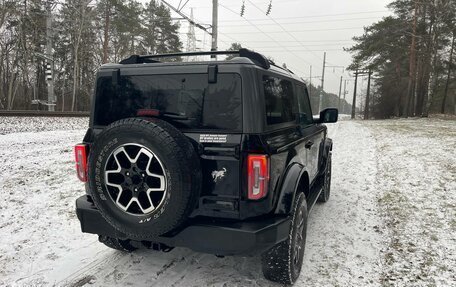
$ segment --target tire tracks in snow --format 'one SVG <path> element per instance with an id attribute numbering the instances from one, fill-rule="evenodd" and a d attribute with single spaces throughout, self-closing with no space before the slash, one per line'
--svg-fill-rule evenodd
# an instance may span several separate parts
<path id="1" fill-rule="evenodd" d="M 168 286 L 276 286 L 262 278 L 261 272 L 258 268 L 259 258 L 248 258 L 234 257 L 218 258 L 213 255 L 198 253 L 182 248 L 175 248 L 172 252 L 164 253 L 147 250 L 140 250 L 131 254 L 125 254 L 121 252 L 110 250 L 96 255 L 97 258 L 84 265 L 77 267 L 75 271 L 59 281 L 54 282 L 56 286 L 77 286 L 89 277 L 91 286 L 155 286 L 159 287 Z"/>
<path id="2" fill-rule="evenodd" d="M 26 285 L 80 286 L 87 283 L 94 286 L 279 286 L 265 280 L 262 276 L 258 258 L 227 257 L 219 258 L 212 255 L 197 253 L 179 247 L 168 253 L 162 253 L 146 250 L 141 250 L 132 254 L 125 254 L 109 249 L 96 241 L 96 236 L 80 233 L 79 223 L 74 214 L 74 196 L 83 194 L 83 187 L 75 178 L 70 161 L 72 157 L 71 151 L 67 151 L 77 138 L 82 138 L 83 132 L 63 132 L 45 132 L 34 134 L 11 134 L 0 138 L 0 147 L 4 147 L 3 156 L 9 158 L 18 153 L 17 160 L 6 160 L 9 169 L 1 178 L 8 181 L 6 192 L 9 200 L 15 200 L 7 206 L 23 206 L 19 210 L 18 218 L 26 218 L 29 224 L 25 227 L 15 224 L 0 227 L 1 231 L 13 234 L 7 238 L 15 243 L 1 241 L 0 247 L 11 246 L 1 258 L 1 267 L 5 266 L 0 283 Z M 382 171 L 377 162 L 384 157 L 380 148 L 384 142 L 393 140 L 372 137 L 377 130 L 368 124 L 356 121 L 342 121 L 334 125 L 328 125 L 330 137 L 334 138 L 332 195 L 328 203 L 316 205 L 310 215 L 306 250 L 303 271 L 296 286 L 377 286 L 381 284 L 380 274 L 383 269 L 380 250 L 385 247 L 381 232 L 382 220 L 378 207 L 378 198 L 382 196 Z M 25 173 L 20 168 L 30 157 L 34 160 L 33 176 L 38 183 L 28 191 L 31 196 L 25 198 L 13 185 L 22 178 L 13 176 Z M 27 238 L 32 239 L 19 249 L 17 242 Z M 49 210 L 42 210 L 39 205 L 46 201 L 50 203 Z M 42 161 L 50 156 L 53 165 Z"/>
<path id="3" fill-rule="evenodd" d="M 54 285 L 59 286 L 80 286 L 80 282 L 85 282 L 88 277 L 90 284 L 97 286 L 116 285 L 124 285 L 128 283 L 141 285 L 144 284 L 158 286 L 169 286 L 173 281 L 168 278 L 162 279 L 168 272 L 177 273 L 182 273 L 185 278 L 185 273 L 182 267 L 188 267 L 188 261 L 195 261 L 204 254 L 193 253 L 189 250 L 181 249 L 176 252 L 166 253 L 162 253 L 150 250 L 141 250 L 128 254 L 105 247 L 98 242 L 93 242 L 96 244 L 95 249 L 101 249 L 101 251 L 84 250 L 86 254 L 83 259 L 79 253 L 79 261 L 83 264 L 73 265 L 71 268 L 71 262 L 61 262 L 63 269 L 55 271 L 55 275 L 51 274 L 51 278 L 60 276 L 59 280 L 54 281 Z M 160 285 L 159 281 L 166 281 L 166 285 Z M 74 258 L 73 254 L 69 254 L 66 258 Z M 180 272 L 172 272 L 176 270 L 180 270 Z"/>

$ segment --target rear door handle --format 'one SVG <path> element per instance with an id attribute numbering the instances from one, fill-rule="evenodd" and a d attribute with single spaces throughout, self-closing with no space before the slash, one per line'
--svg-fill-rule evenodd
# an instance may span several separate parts
<path id="1" fill-rule="evenodd" d="M 312 147 L 314 143 L 311 141 L 307 141 L 305 145 L 306 150 L 307 149 L 311 149 L 311 147 Z"/>

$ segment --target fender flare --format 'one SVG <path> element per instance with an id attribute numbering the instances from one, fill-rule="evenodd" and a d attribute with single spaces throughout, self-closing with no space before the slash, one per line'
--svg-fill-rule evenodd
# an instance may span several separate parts
<path id="1" fill-rule="evenodd" d="M 274 212 L 276 214 L 280 214 L 287 215 L 291 212 L 294 200 L 295 200 L 297 189 L 302 177 L 303 176 L 307 176 L 307 183 L 308 181 L 308 173 L 304 166 L 298 163 L 295 163 L 289 167 L 284 178 L 281 185 L 280 192 L 278 198 L 277 205 Z"/>
<path id="2" fill-rule="evenodd" d="M 326 138 L 323 144 L 323 153 L 321 158 L 322 160 L 320 166 L 320 174 L 323 174 L 326 170 L 327 161 L 329 156 L 329 153 L 332 151 L 333 147 L 333 143 L 332 139 L 328 138 Z"/>

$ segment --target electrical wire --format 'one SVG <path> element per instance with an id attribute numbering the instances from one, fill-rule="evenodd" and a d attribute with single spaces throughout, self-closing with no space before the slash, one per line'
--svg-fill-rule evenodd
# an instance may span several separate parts
<path id="1" fill-rule="evenodd" d="M 268 34 L 261 29 L 255 24 L 251 22 L 247 19 L 243 17 L 242 18 L 252 26 L 254 27 L 260 32 L 264 35 L 266 36 L 276 43 L 276 44 L 289 52 L 304 62 L 310 65 L 312 65 L 311 63 L 301 57 L 297 54 L 290 50 L 286 47 L 282 46 L 278 41 L 273 38 Z M 229 8 L 225 7 L 224 5 L 219 3 L 219 7 L 220 6 L 229 11 L 237 15 L 238 15 L 238 13 Z"/>
<path id="2" fill-rule="evenodd" d="M 325 23 L 342 22 L 346 21 L 365 20 L 369 20 L 378 19 L 378 17 L 370 17 L 366 18 L 356 18 L 336 19 L 327 20 L 309 21 L 302 21 L 290 22 L 286 22 L 280 23 L 283 25 L 291 25 L 304 24 L 321 23 Z M 223 27 L 241 27 L 245 25 L 240 24 L 235 24 L 233 25 L 223 25 Z M 275 23 L 261 23 L 262 26 L 269 26 L 276 25 Z"/>
<path id="3" fill-rule="evenodd" d="M 295 37 L 291 32 L 286 30 L 282 25 L 275 20 L 275 19 L 268 15 L 268 18 L 272 20 L 275 23 L 286 33 L 299 43 L 301 46 L 302 44 L 302 42 Z M 264 11 L 254 4 L 252 1 L 248 0 L 247 1 L 251 4 L 258 10 L 263 13 L 264 13 Z M 312 52 L 315 56 L 321 60 L 321 58 L 317 55 Z"/>
<path id="4" fill-rule="evenodd" d="M 318 29 L 297 30 L 286 30 L 286 29 L 282 27 L 283 29 L 280 31 L 268 31 L 268 33 L 281 33 L 285 32 L 290 35 L 290 36 L 293 35 L 288 33 L 295 33 L 314 32 L 335 31 L 347 30 L 362 29 L 364 28 L 362 27 L 350 27 L 338 28 Z M 235 32 L 238 34 L 256 34 L 256 32 L 254 31 L 246 31 L 242 32 Z M 301 42 L 300 40 L 296 40 L 296 42 Z"/>

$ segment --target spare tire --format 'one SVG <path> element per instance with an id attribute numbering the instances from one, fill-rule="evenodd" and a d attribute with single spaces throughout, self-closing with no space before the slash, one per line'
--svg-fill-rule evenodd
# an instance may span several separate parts
<path id="1" fill-rule="evenodd" d="M 90 151 L 88 172 L 89 190 L 96 206 L 109 224 L 132 239 L 143 239 L 152 238 L 168 232 L 180 226 L 195 207 L 201 190 L 201 170 L 199 157 L 189 139 L 169 123 L 155 118 L 146 119 L 138 118 L 130 118 L 114 122 L 103 130 L 97 137 Z"/>

